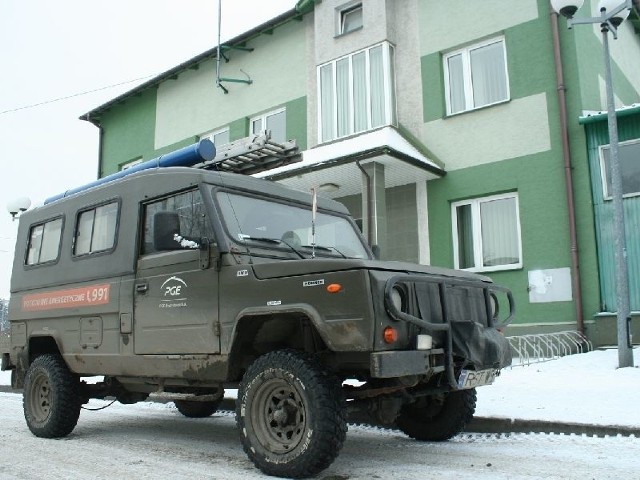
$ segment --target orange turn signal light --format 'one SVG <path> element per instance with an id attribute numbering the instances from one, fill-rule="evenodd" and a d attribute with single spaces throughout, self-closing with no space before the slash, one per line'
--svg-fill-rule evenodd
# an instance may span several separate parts
<path id="1" fill-rule="evenodd" d="M 335 283 L 331 284 L 329 284 L 326 288 L 329 293 L 339 293 L 342 289 L 343 288 L 341 284 Z"/>
<path id="2" fill-rule="evenodd" d="M 384 329 L 383 335 L 384 337 L 384 341 L 389 344 L 396 342 L 398 339 L 398 331 L 394 328 L 390 326 L 389 326 Z"/>

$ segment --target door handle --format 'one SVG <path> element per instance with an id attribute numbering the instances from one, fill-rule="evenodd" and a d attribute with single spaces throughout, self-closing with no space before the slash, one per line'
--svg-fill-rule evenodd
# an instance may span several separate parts
<path id="1" fill-rule="evenodd" d="M 148 284 L 144 283 L 142 284 L 138 284 L 135 286 L 136 292 L 140 293 L 144 293 L 149 289 Z"/>

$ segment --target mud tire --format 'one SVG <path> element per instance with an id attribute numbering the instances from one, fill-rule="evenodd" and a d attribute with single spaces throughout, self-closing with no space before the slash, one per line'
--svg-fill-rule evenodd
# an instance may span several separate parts
<path id="1" fill-rule="evenodd" d="M 179 412 L 186 417 L 191 418 L 203 418 L 208 417 L 215 413 L 221 404 L 222 398 L 218 400 L 205 402 L 201 401 L 175 400 L 174 403 Z"/>
<path id="2" fill-rule="evenodd" d="M 292 350 L 282 350 L 268 353 L 258 358 L 248 369 L 239 388 L 236 406 L 236 420 L 244 450 L 250 459 L 260 470 L 269 475 L 293 478 L 304 478 L 314 476 L 329 466 L 339 454 L 346 436 L 347 429 L 345 404 L 338 380 L 331 374 L 312 356 Z"/>
<path id="3" fill-rule="evenodd" d="M 36 358 L 28 368 L 25 378 L 23 401 L 24 416 L 28 427 L 35 436 L 43 438 L 58 438 L 66 436 L 73 431 L 78 421 L 82 404 L 79 377 L 73 374 L 59 355 L 46 354 Z"/>
<path id="4" fill-rule="evenodd" d="M 421 441 L 445 441 L 462 432 L 473 417 L 476 404 L 476 389 L 457 391 L 442 395 L 421 398 L 416 402 L 403 407 L 396 421 L 398 427 L 408 436 Z"/>

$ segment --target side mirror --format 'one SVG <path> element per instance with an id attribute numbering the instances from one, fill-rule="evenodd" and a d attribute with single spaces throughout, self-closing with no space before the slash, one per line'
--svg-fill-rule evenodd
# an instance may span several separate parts
<path id="1" fill-rule="evenodd" d="M 154 214 L 153 241 L 153 246 L 155 251 L 176 250 L 181 249 L 180 243 L 175 240 L 174 236 L 180 234 L 180 224 L 178 212 L 161 211 Z"/>

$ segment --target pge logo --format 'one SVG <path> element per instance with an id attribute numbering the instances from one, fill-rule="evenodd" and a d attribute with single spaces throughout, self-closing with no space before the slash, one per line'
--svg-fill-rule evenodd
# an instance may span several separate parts
<path id="1" fill-rule="evenodd" d="M 175 300 L 179 300 L 178 296 L 179 297 L 184 294 L 183 291 L 187 286 L 186 282 L 180 278 L 175 276 L 173 276 L 164 281 L 161 286 L 162 294 L 166 299 Z"/>

